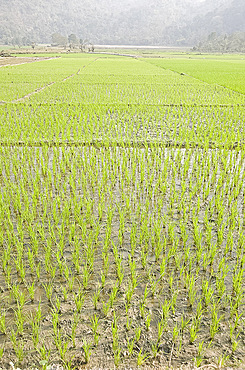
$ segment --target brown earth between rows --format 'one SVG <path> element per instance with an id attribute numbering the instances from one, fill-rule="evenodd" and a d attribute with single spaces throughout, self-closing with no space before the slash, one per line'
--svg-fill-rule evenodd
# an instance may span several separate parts
<path id="1" fill-rule="evenodd" d="M 18 57 L 10 56 L 8 57 L 0 57 L 0 67 L 10 65 L 16 65 L 28 63 L 40 61 L 44 60 L 55 59 L 52 57 Z"/>

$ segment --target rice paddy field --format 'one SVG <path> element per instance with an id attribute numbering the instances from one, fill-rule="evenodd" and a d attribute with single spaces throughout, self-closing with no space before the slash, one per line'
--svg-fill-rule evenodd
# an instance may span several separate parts
<path id="1" fill-rule="evenodd" d="M 71 54 L 37 62 L 0 68 L 0 356 L 0 369 L 45 369 L 135 369 L 139 367 L 151 369 L 201 369 L 245 368 L 245 279 L 245 192 L 245 62 L 242 56 L 184 57 L 147 58 L 97 54 Z"/>

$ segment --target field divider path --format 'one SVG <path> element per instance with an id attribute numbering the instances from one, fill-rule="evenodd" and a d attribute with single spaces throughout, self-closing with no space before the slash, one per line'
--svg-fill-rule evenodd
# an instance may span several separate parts
<path id="1" fill-rule="evenodd" d="M 58 82 L 56 81 L 57 82 L 52 82 L 47 84 L 42 87 L 37 89 L 30 93 L 18 99 L 11 101 L 11 103 L 15 103 L 19 102 L 24 101 L 34 95 L 44 90 L 50 86 L 51 86 Z M 64 82 L 69 79 L 73 77 L 79 73 L 81 69 L 80 69 L 75 73 L 73 73 L 73 74 L 66 77 L 61 81 Z"/>
<path id="2" fill-rule="evenodd" d="M 23 142 L 25 141 L 8 142 L 0 141 L 0 147 L 42 147 L 46 146 L 51 147 L 91 147 L 99 148 L 103 147 L 107 148 L 111 147 L 132 148 L 149 148 L 153 147 L 158 148 L 180 148 L 187 149 L 191 148 L 202 149 L 208 148 L 209 149 L 220 149 L 224 148 L 229 150 L 240 148 L 245 145 L 245 142 L 237 142 L 230 144 L 219 144 L 211 142 L 204 144 L 192 142 L 183 142 L 161 141 L 141 140 L 137 141 L 133 141 L 127 140 L 128 141 L 98 140 L 93 140 L 89 141 L 29 141 Z"/>
<path id="3" fill-rule="evenodd" d="M 96 54 L 105 55 L 118 56 L 123 57 L 127 57 L 137 59 L 142 57 L 139 55 L 129 54 L 125 54 L 109 52 L 101 52 L 97 51 Z M 91 52 L 87 54 L 92 54 Z"/>
<path id="4" fill-rule="evenodd" d="M 241 107 L 245 107 L 245 104 L 207 104 L 182 104 L 184 103 L 176 104 L 170 104 L 172 103 L 166 104 L 154 104 L 148 103 L 143 106 L 148 107 L 174 107 L 176 108 L 181 107 L 186 108 L 184 107 L 195 108 L 224 108 Z M 65 106 L 63 105 L 72 106 L 90 106 L 95 104 L 93 103 L 64 103 L 54 102 L 48 103 L 50 102 L 46 102 L 44 103 L 37 103 L 35 104 L 42 105 L 60 105 Z M 139 105 L 136 103 L 126 103 L 128 104 L 122 103 L 118 103 L 120 104 L 116 104 L 118 106 L 123 107 L 135 107 Z M 8 102 L 4 101 L 0 101 L 0 105 L 14 103 L 18 101 L 20 101 L 25 98 L 24 97 L 17 100 Z M 110 108 L 110 107 L 114 107 L 116 105 L 114 104 L 102 103 L 101 104 L 97 104 L 98 106 L 102 106 Z M 72 76 L 69 76 L 65 79 L 63 81 L 67 80 L 67 79 L 72 77 L 75 75 L 70 75 Z M 49 84 L 50 85 L 54 84 L 56 82 L 53 82 Z M 30 103 L 29 105 L 30 107 L 34 104 Z M 47 87 L 48 85 L 44 87 L 40 89 L 42 89 Z M 30 94 L 35 94 L 35 92 L 34 92 Z"/>
<path id="5" fill-rule="evenodd" d="M 80 68 L 77 72 L 72 74 L 73 75 L 68 76 L 61 81 L 64 82 L 69 79 L 73 77 L 78 74 L 80 74 L 78 73 L 82 70 Z M 85 67 L 84 65 L 83 69 Z"/>
<path id="6" fill-rule="evenodd" d="M 11 102 L 11 103 L 15 103 L 19 102 L 24 101 L 34 95 L 42 91 L 48 87 L 53 85 L 54 84 L 56 83 L 54 82 L 52 82 L 42 87 L 37 89 L 30 93 L 20 98 L 16 99 L 12 101 Z"/>

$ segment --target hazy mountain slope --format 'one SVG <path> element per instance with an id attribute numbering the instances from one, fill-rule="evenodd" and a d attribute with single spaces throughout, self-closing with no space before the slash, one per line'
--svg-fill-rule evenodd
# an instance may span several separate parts
<path id="1" fill-rule="evenodd" d="M 243 0 L 224 1 L 219 4 L 218 5 L 216 1 L 216 7 L 213 11 L 209 11 L 204 14 L 204 9 L 207 10 L 209 3 L 214 3 L 213 0 L 209 0 L 202 4 L 203 9 L 201 13 L 193 19 L 191 23 L 184 27 L 179 30 L 179 34 L 183 36 L 184 35 L 193 45 L 209 35 L 210 33 L 215 32 L 219 34 L 231 34 L 235 32 L 241 31 L 245 32 L 245 1 Z M 203 5 L 207 5 L 205 9 Z"/>
<path id="2" fill-rule="evenodd" d="M 191 45 L 204 36 L 214 31 L 227 32 L 233 32 L 238 27 L 242 28 L 244 16 L 240 15 L 240 9 L 244 12 L 245 0 L 208 0 L 202 1 L 178 0 L 70 0 L 0 0 L 0 41 L 10 43 L 13 37 L 27 37 L 32 41 L 39 42 L 50 42 L 52 34 L 56 32 L 66 35 L 74 33 L 80 38 L 86 38 L 95 43 L 154 44 L 184 44 Z"/>

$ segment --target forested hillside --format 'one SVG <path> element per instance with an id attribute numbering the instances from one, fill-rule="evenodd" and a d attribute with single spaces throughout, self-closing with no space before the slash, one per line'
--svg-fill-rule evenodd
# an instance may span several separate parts
<path id="1" fill-rule="evenodd" d="M 219 5 L 212 11 L 205 12 L 206 7 L 204 5 L 212 4 L 217 3 L 212 0 L 209 0 L 203 3 L 203 10 L 198 16 L 194 17 L 192 21 L 189 25 L 179 31 L 181 35 L 190 41 L 191 44 L 195 44 L 203 40 L 207 36 L 215 33 L 219 36 L 227 37 L 229 35 L 239 32 L 245 32 L 245 1 L 243 0 L 224 1 Z"/>
<path id="2" fill-rule="evenodd" d="M 230 33 L 237 31 L 245 31 L 244 21 L 245 17 L 245 0 L 198 0 L 194 1 L 188 0 L 120 0 L 69 0 L 15 0 L 1 0 L 0 15 L 0 42 L 5 43 L 14 43 L 21 44 L 30 42 L 43 43 L 52 43 L 52 34 L 57 33 L 66 37 L 73 33 L 79 38 L 87 39 L 96 44 L 100 43 L 109 44 L 123 44 L 192 45 L 205 39 L 211 32 Z"/>

